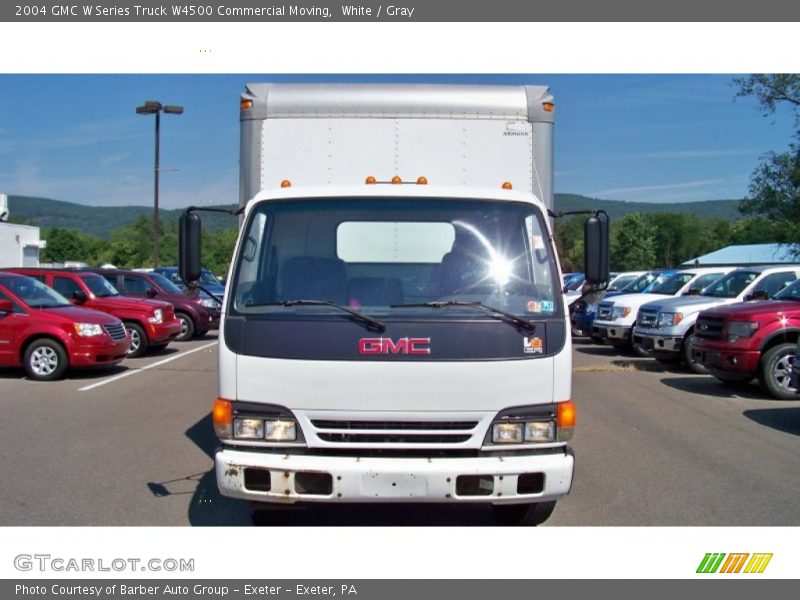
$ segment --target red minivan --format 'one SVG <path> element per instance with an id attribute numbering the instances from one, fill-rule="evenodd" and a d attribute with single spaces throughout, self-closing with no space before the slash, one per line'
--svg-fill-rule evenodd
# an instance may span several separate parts
<path id="1" fill-rule="evenodd" d="M 0 367 L 23 367 L 31 379 L 47 381 L 61 379 L 69 368 L 101 367 L 117 364 L 127 356 L 131 340 L 120 320 L 102 312 L 75 307 L 61 295 L 37 280 L 21 275 L 0 271 Z"/>
<path id="2" fill-rule="evenodd" d="M 5 270 L 32 277 L 49 286 L 76 305 L 108 313 L 118 318 L 123 322 L 131 337 L 129 357 L 136 358 L 145 354 L 148 349 L 162 350 L 181 333 L 181 322 L 175 318 L 173 306 L 167 302 L 121 296 L 117 290 L 101 276 L 91 271 L 36 268 L 13 268 Z"/>

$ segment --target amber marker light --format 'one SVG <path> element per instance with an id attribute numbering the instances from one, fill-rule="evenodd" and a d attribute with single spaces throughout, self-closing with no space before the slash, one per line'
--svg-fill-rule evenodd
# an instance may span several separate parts
<path id="1" fill-rule="evenodd" d="M 246 110 L 251 109 L 253 105 L 253 100 L 244 99 L 242 101 L 241 99 L 240 107 L 242 110 Z"/>
<path id="2" fill-rule="evenodd" d="M 504 181 L 501 187 L 506 190 L 511 190 L 513 187 L 511 183 L 507 181 L 505 183 Z"/>
<path id="3" fill-rule="evenodd" d="M 547 112 L 554 112 L 554 103 L 550 102 L 544 102 L 542 105 L 544 111 Z"/>
<path id="4" fill-rule="evenodd" d="M 396 175 L 393 178 L 392 176 L 391 183 L 394 184 L 401 184 L 402 182 L 402 180 L 400 176 Z"/>
<path id="5" fill-rule="evenodd" d="M 557 441 L 567 441 L 573 437 L 576 420 L 576 410 L 574 402 L 570 400 L 557 403 Z"/>
<path id="6" fill-rule="evenodd" d="M 377 183 L 377 181 L 375 177 L 373 176 L 367 176 L 365 182 L 368 185 L 372 185 Z"/>
<path id="7" fill-rule="evenodd" d="M 427 177 L 421 176 L 419 178 L 418 176 L 417 183 L 419 185 L 427 185 L 428 183 Z"/>
<path id="8" fill-rule="evenodd" d="M 222 398 L 217 398 L 214 403 L 212 413 L 212 421 L 216 435 L 221 439 L 230 439 L 232 436 L 232 424 L 233 418 L 232 401 Z"/>
<path id="9" fill-rule="evenodd" d="M 292 184 L 290 180 L 282 180 L 281 183 L 281 188 L 288 188 L 292 186 Z"/>

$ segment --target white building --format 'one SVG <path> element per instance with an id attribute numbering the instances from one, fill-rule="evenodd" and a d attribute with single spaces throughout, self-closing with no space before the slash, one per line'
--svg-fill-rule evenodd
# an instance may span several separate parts
<path id="1" fill-rule="evenodd" d="M 7 222 L 9 212 L 7 196 L 0 193 L 0 270 L 4 267 L 34 267 L 39 266 L 39 251 L 46 246 L 46 242 L 40 239 L 40 228 L 32 226 L 13 224 Z"/>

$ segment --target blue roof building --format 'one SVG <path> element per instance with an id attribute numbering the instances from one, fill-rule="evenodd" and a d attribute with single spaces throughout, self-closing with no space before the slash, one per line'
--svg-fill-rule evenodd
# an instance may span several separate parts
<path id="1" fill-rule="evenodd" d="M 791 264 L 800 263 L 800 253 L 796 254 L 792 251 L 800 251 L 800 245 L 771 243 L 773 244 L 753 244 L 729 246 L 710 253 L 684 262 L 683 265 L 692 266 L 739 265 L 739 266 L 777 264 Z"/>

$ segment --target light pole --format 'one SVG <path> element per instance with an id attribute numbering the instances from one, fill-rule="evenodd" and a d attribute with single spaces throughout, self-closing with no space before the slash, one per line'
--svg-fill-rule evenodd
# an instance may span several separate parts
<path id="1" fill-rule="evenodd" d="M 159 266 L 158 238 L 159 226 L 159 158 L 160 136 L 160 116 L 161 112 L 179 115 L 183 113 L 183 107 L 176 105 L 162 105 L 159 101 L 147 100 L 143 105 L 136 108 L 136 114 L 155 114 L 155 150 L 154 173 L 154 210 L 153 233 L 153 263 L 154 268 Z"/>

